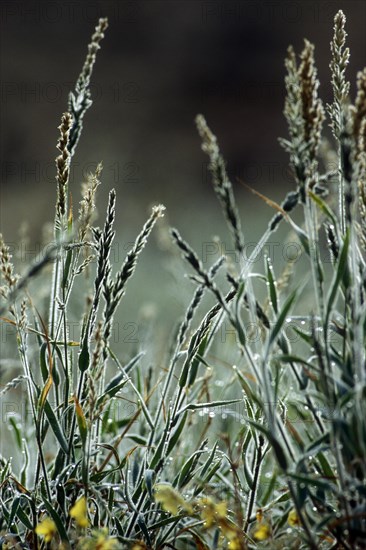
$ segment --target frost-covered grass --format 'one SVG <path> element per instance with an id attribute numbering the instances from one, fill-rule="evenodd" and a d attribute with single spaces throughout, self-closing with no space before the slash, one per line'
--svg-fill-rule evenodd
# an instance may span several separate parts
<path id="1" fill-rule="evenodd" d="M 111 255 L 115 234 L 116 191 L 110 191 L 103 228 L 95 227 L 96 193 L 103 177 L 101 164 L 87 179 L 78 207 L 70 199 L 69 176 L 85 113 L 91 105 L 89 84 L 97 52 L 108 24 L 101 18 L 89 46 L 87 59 L 61 119 L 56 166 L 57 196 L 53 239 L 41 257 L 18 276 L 4 236 L 0 244 L 1 274 L 1 322 L 15 329 L 14 341 L 24 372 L 1 388 L 3 412 L 8 404 L 22 398 L 21 412 L 5 415 L 15 440 L 2 446 L 0 478 L 0 543 L 2 548 L 176 549 L 366 549 L 366 371 L 365 366 L 366 124 L 366 70 L 358 74 L 356 98 L 352 102 L 346 72 L 349 57 L 343 12 L 336 13 L 330 63 L 334 100 L 325 109 L 319 96 L 313 45 L 306 40 L 299 58 L 288 48 L 285 113 L 290 135 L 280 141 L 289 154 L 294 189 L 278 204 L 254 191 L 272 217 L 250 258 L 246 252 L 246 241 L 225 163 L 216 138 L 201 114 L 195 119 L 214 187 L 229 228 L 237 260 L 221 256 L 208 266 L 175 228 L 169 234 L 192 280 L 192 298 L 173 328 L 162 358 L 151 353 L 154 334 L 151 328 L 131 356 L 120 358 L 113 347 L 114 318 L 152 231 L 164 213 L 164 206 L 155 206 L 121 265 L 113 265 Z M 301 250 L 302 262 L 285 261 L 282 272 L 275 273 L 270 256 L 263 254 L 263 269 L 255 259 L 281 224 L 289 227 L 289 240 Z M 69 335 L 73 304 L 84 304 L 79 313 L 81 333 Z M 48 287 L 49 307 L 38 301 L 34 280 Z M 326 142 L 322 136 L 326 115 L 333 131 L 333 143 Z"/>

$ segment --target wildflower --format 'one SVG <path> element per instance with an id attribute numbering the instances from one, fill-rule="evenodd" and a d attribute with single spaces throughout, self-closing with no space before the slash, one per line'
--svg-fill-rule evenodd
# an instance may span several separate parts
<path id="1" fill-rule="evenodd" d="M 242 532 L 239 527 L 226 517 L 219 519 L 218 524 L 223 534 L 229 541 L 229 548 L 237 550 L 237 548 L 241 549 L 240 540 L 240 536 Z"/>
<path id="2" fill-rule="evenodd" d="M 179 511 L 179 507 L 183 509 L 192 514 L 192 506 L 184 500 L 182 496 L 171 486 L 167 484 L 162 483 L 160 484 L 156 484 L 154 488 L 155 490 L 155 501 L 161 503 L 164 510 L 174 515 L 177 515 Z"/>
<path id="3" fill-rule="evenodd" d="M 223 501 L 216 503 L 209 497 L 205 497 L 197 501 L 198 506 L 202 509 L 200 511 L 201 517 L 204 521 L 204 527 L 209 528 L 213 526 L 216 526 L 220 528 L 221 532 L 229 542 L 228 547 L 231 550 L 241 550 L 242 546 L 240 540 L 241 530 L 228 518 L 227 503 Z"/>
<path id="4" fill-rule="evenodd" d="M 132 548 L 132 550 L 147 550 L 147 548 L 146 544 L 142 541 L 137 541 Z"/>
<path id="5" fill-rule="evenodd" d="M 36 526 L 35 531 L 37 535 L 42 536 L 43 536 L 46 543 L 50 542 L 57 532 L 57 530 L 56 526 L 54 522 L 51 518 L 47 517 L 44 520 Z"/>
<path id="6" fill-rule="evenodd" d="M 107 528 L 104 528 L 100 530 L 94 530 L 92 533 L 92 537 L 85 537 L 81 542 L 78 547 L 79 550 L 114 550 L 118 548 L 118 541 L 116 538 L 112 538 L 108 537 L 108 532 Z"/>
<path id="7" fill-rule="evenodd" d="M 266 523 L 262 523 L 258 525 L 253 534 L 253 536 L 255 539 L 260 541 L 265 540 L 269 538 L 271 533 L 269 525 Z"/>
<path id="8" fill-rule="evenodd" d="M 294 509 L 290 511 L 288 515 L 288 523 L 291 527 L 295 527 L 300 525 L 300 520 L 296 510 L 295 511 Z"/>
<path id="9" fill-rule="evenodd" d="M 231 540 L 229 541 L 228 545 L 228 549 L 233 550 L 242 550 L 243 546 L 243 545 L 239 537 L 237 536 L 236 536 Z"/>
<path id="10" fill-rule="evenodd" d="M 213 525 L 217 524 L 220 519 L 225 519 L 227 515 L 227 505 L 225 501 L 220 502 L 216 503 L 209 497 L 198 500 L 198 503 L 201 507 L 201 517 L 205 522 L 204 526 L 208 528 Z"/>
<path id="11" fill-rule="evenodd" d="M 89 523 L 87 515 L 87 507 L 85 495 L 79 499 L 76 502 L 69 512 L 70 516 L 75 519 L 78 526 L 83 528 L 88 527 Z"/>
<path id="12" fill-rule="evenodd" d="M 113 550 L 118 546 L 118 542 L 116 538 L 112 538 L 108 537 L 108 533 L 107 529 L 103 529 L 96 534 L 95 550 Z"/>

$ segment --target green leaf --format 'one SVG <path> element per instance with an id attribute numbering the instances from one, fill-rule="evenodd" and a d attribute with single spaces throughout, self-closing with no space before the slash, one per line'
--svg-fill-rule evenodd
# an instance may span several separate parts
<path id="1" fill-rule="evenodd" d="M 320 464 L 325 478 L 328 479 L 336 484 L 337 484 L 337 476 L 330 465 L 330 464 L 324 453 L 320 452 L 319 452 L 317 456 L 317 460 L 318 460 Z"/>
<path id="2" fill-rule="evenodd" d="M 260 502 L 260 507 L 262 507 L 266 506 L 275 488 L 276 481 L 277 477 L 277 473 L 275 472 L 271 475 L 271 479 L 266 490 L 265 491 L 262 498 Z M 268 505 L 268 508 L 272 508 L 272 503 Z"/>
<path id="3" fill-rule="evenodd" d="M 261 407 L 261 402 L 260 400 L 256 394 L 252 389 L 242 373 L 238 368 L 237 369 L 236 367 L 235 372 L 238 377 L 241 386 L 245 393 L 245 395 L 250 402 L 254 401 L 257 405 Z"/>
<path id="4" fill-rule="evenodd" d="M 343 246 L 339 256 L 338 261 L 337 269 L 330 287 L 330 290 L 328 295 L 325 319 L 325 326 L 327 331 L 327 329 L 333 305 L 337 296 L 339 286 L 346 271 L 347 267 L 348 251 L 350 239 L 350 232 L 348 228 L 345 234 Z"/>
<path id="5" fill-rule="evenodd" d="M 313 346 L 313 340 L 311 336 L 294 326 L 295 327 L 291 327 L 301 339 L 311 346 Z"/>
<path id="6" fill-rule="evenodd" d="M 142 513 L 139 513 L 137 518 L 137 522 L 150 548 L 151 546 L 152 548 L 152 542 L 150 536 L 149 530 L 146 524 L 144 516 L 143 517 Z"/>
<path id="7" fill-rule="evenodd" d="M 2 484 L 10 473 L 11 471 L 11 460 L 10 458 L 6 461 L 5 466 L 0 467 L 0 478 L 1 484 Z"/>
<path id="8" fill-rule="evenodd" d="M 248 422 L 253 425 L 256 429 L 265 435 L 268 441 L 272 447 L 278 463 L 281 468 L 286 472 L 288 468 L 287 459 L 284 451 L 280 443 L 273 434 L 273 433 L 262 425 L 248 418 Z"/>
<path id="9" fill-rule="evenodd" d="M 20 505 L 17 510 L 17 515 L 19 519 L 27 529 L 32 530 L 33 530 L 33 525 L 31 521 L 28 517 L 25 512 Z"/>
<path id="10" fill-rule="evenodd" d="M 163 452 L 165 445 L 166 435 L 165 431 L 164 431 L 159 443 L 156 448 L 155 452 L 149 466 L 150 469 L 155 469 L 159 463 L 160 459 L 162 458 Z M 168 453 L 165 454 L 168 455 Z"/>
<path id="11" fill-rule="evenodd" d="M 105 399 L 105 398 L 109 396 L 111 398 L 115 396 L 126 384 L 128 382 L 128 378 L 125 377 L 124 373 L 120 373 L 113 378 L 107 386 L 104 392 L 97 400 L 97 408 Z"/>
<path id="12" fill-rule="evenodd" d="M 310 256 L 310 249 L 309 240 L 307 234 L 295 223 L 290 219 L 292 218 L 288 218 L 292 227 L 297 235 L 300 241 L 300 242 L 308 256 Z"/>
<path id="13" fill-rule="evenodd" d="M 201 470 L 200 475 L 203 476 L 205 475 L 209 468 L 212 463 L 216 453 L 217 445 L 218 447 L 218 442 L 216 441 L 208 457 Z"/>
<path id="14" fill-rule="evenodd" d="M 311 485 L 319 487 L 326 490 L 331 490 L 332 488 L 330 483 L 320 478 L 317 478 L 301 474 L 294 474 L 296 473 L 287 472 L 287 475 L 301 484 L 305 484 L 307 486 Z"/>
<path id="15" fill-rule="evenodd" d="M 146 469 L 144 472 L 144 479 L 146 487 L 146 488 L 151 499 L 153 498 L 153 488 L 155 476 L 155 471 L 150 469 Z"/>
<path id="16" fill-rule="evenodd" d="M 136 443 L 140 445 L 146 446 L 147 444 L 147 438 L 139 434 L 131 433 L 127 433 L 125 437 L 130 439 Z"/>
<path id="17" fill-rule="evenodd" d="M 79 369 L 81 372 L 85 372 L 89 367 L 90 361 L 90 356 L 88 342 L 87 338 L 84 338 L 82 347 L 81 351 L 79 355 L 78 362 Z"/>
<path id="18" fill-rule="evenodd" d="M 45 414 L 48 420 L 52 430 L 65 454 L 67 454 L 69 449 L 68 448 L 68 444 L 62 428 L 57 419 L 53 411 L 53 410 L 48 401 L 46 401 L 44 409 Z"/>
<path id="19" fill-rule="evenodd" d="M 242 398 L 240 399 L 236 399 L 220 401 L 211 402 L 203 403 L 191 403 L 187 405 L 181 409 L 176 413 L 176 416 L 178 416 L 183 412 L 187 411 L 188 410 L 195 410 L 207 408 L 213 408 L 227 405 L 232 404 L 239 402 L 242 402 Z"/>
<path id="20" fill-rule="evenodd" d="M 189 375 L 188 386 L 191 387 L 194 383 L 196 379 L 198 371 L 199 364 L 203 361 L 199 358 L 203 358 L 205 353 L 208 342 L 208 334 L 207 334 L 199 345 L 197 353 L 193 359 L 189 373 Z"/>
<path id="21" fill-rule="evenodd" d="M 248 466 L 248 460 L 246 456 L 245 457 L 246 449 L 252 436 L 251 435 L 251 431 L 249 430 L 246 438 L 246 442 L 244 443 L 242 452 L 244 471 L 244 475 L 249 488 L 252 490 L 254 481 L 253 477 L 253 473 L 250 470 Z"/>
<path id="22" fill-rule="evenodd" d="M 172 451 L 179 439 L 181 435 L 186 422 L 187 416 L 187 414 L 185 413 L 177 427 L 171 436 L 168 444 L 167 455 L 169 455 L 171 451 Z"/>
<path id="23" fill-rule="evenodd" d="M 281 363 L 299 363 L 304 365 L 310 368 L 310 369 L 314 369 L 316 367 L 310 363 L 302 358 L 298 356 L 292 355 L 280 355 L 275 358 Z M 311 338 L 309 342 L 307 339 L 307 343 L 311 343 Z"/>
<path id="24" fill-rule="evenodd" d="M 324 201 L 323 199 L 309 190 L 308 193 L 311 198 L 317 205 L 322 211 L 325 215 L 325 216 L 331 220 L 333 225 L 337 228 L 337 221 L 336 217 L 334 213 Z"/>
<path id="25" fill-rule="evenodd" d="M 22 436 L 19 425 L 18 426 L 17 419 L 10 415 L 8 418 L 9 422 L 13 429 L 15 438 L 19 452 L 20 451 L 22 450 Z"/>
<path id="26" fill-rule="evenodd" d="M 7 521 L 8 529 L 10 530 L 15 516 L 17 513 L 18 508 L 20 503 L 20 496 L 18 496 L 14 498 L 12 503 L 11 506 L 10 513 Z"/>
<path id="27" fill-rule="evenodd" d="M 220 458 L 217 460 L 212 465 L 212 466 L 205 476 L 200 479 L 197 486 L 194 491 L 194 495 L 193 496 L 195 497 L 203 491 L 206 490 L 208 483 L 210 480 L 216 473 L 220 468 L 222 464 L 222 462 Z"/>
<path id="28" fill-rule="evenodd" d="M 128 382 L 131 386 L 138 399 L 138 403 L 150 427 L 150 428 L 154 429 L 155 425 L 150 413 L 147 407 L 138 387 L 142 388 L 138 370 L 138 382 L 136 387 L 131 378 L 127 375 L 126 371 L 116 356 L 110 352 L 119 369 L 121 370 L 121 374 L 117 375 L 110 383 L 105 391 L 105 394 L 114 395 L 124 385 Z M 136 364 L 139 359 L 143 354 L 143 352 L 141 352 L 129 362 L 126 368 L 129 367 L 130 370 L 134 364 Z M 118 390 L 115 384 L 119 385 Z M 122 379 L 125 377 L 125 380 Z"/>
<path id="29" fill-rule="evenodd" d="M 117 467 L 99 472 L 96 473 L 90 476 L 90 481 L 97 484 L 104 480 L 104 479 L 110 475 L 114 475 L 112 474 L 120 471 L 120 466 L 117 466 Z"/>
<path id="30" fill-rule="evenodd" d="M 73 250 L 71 249 L 67 251 L 62 280 L 62 288 L 65 289 L 67 288 L 67 284 L 69 275 L 72 258 L 73 254 Z"/>
<path id="31" fill-rule="evenodd" d="M 187 356 L 182 368 L 179 380 L 179 387 L 181 388 L 185 387 L 187 382 L 189 370 L 191 366 L 194 357 L 198 351 L 196 344 L 197 338 L 197 333 L 195 333 L 190 340 L 189 347 L 187 351 Z"/>
<path id="32" fill-rule="evenodd" d="M 22 443 L 23 453 L 23 457 L 24 455 L 22 467 L 20 474 L 20 483 L 24 486 L 28 485 L 27 484 L 27 473 L 29 462 L 29 452 L 27 443 L 25 439 L 24 438 Z"/>
<path id="33" fill-rule="evenodd" d="M 274 326 L 270 333 L 269 337 L 267 355 L 269 350 L 269 349 L 281 331 L 284 323 L 293 304 L 297 296 L 298 289 L 295 289 L 290 295 L 286 301 L 278 317 L 277 318 Z"/>
<path id="34" fill-rule="evenodd" d="M 177 481 L 177 486 L 179 490 L 186 485 L 192 478 L 194 469 L 201 454 L 205 452 L 204 450 L 197 450 L 189 457 L 182 467 Z"/>

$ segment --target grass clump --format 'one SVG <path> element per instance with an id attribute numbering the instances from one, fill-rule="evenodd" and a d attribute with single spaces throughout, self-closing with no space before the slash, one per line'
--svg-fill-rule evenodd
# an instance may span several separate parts
<path id="1" fill-rule="evenodd" d="M 111 251 L 115 234 L 116 191 L 110 191 L 103 229 L 94 226 L 96 195 L 102 176 L 101 164 L 83 187 L 77 220 L 70 202 L 69 171 L 87 109 L 91 106 L 90 80 L 96 56 L 108 22 L 101 18 L 92 39 L 84 67 L 61 120 L 56 163 L 57 197 L 53 241 L 45 253 L 20 276 L 16 273 L 6 241 L 0 239 L 1 321 L 15 327 L 17 347 L 23 371 L 2 388 L 1 399 L 25 386 L 29 416 L 8 417 L 19 459 L 14 466 L 9 455 L 0 457 L 0 543 L 2 548 L 177 549 L 366 549 L 366 366 L 365 362 L 366 292 L 365 244 L 366 240 L 366 71 L 358 73 L 356 98 L 352 104 L 346 72 L 350 52 L 346 46 L 345 17 L 341 10 L 335 17 L 330 63 L 334 100 L 325 109 L 319 96 L 313 45 L 306 40 L 298 61 L 293 48 L 288 49 L 285 110 L 290 136 L 280 142 L 289 153 L 294 187 L 279 205 L 259 195 L 275 211 L 251 259 L 243 256 L 245 241 L 233 189 L 216 138 L 201 114 L 196 121 L 204 152 L 208 155 L 213 187 L 223 209 L 240 262 L 234 267 L 221 256 L 208 270 L 176 228 L 170 233 L 189 269 L 194 291 L 162 366 L 160 358 L 148 357 L 149 369 L 142 350 L 123 361 L 115 353 L 111 339 L 115 315 L 147 241 L 165 207 L 155 206 L 120 268 L 111 264 Z M 270 258 L 265 257 L 262 273 L 252 272 L 252 259 L 282 222 L 287 223 L 302 249 L 309 276 L 297 273 L 295 264 L 286 265 L 282 274 L 276 274 Z M 87 297 L 78 341 L 69 337 L 69 313 L 79 278 L 84 276 Z M 39 307 L 29 288 L 47 265 L 52 265 L 53 275 L 49 285 L 49 308 Z M 335 146 L 324 146 L 323 129 L 327 112 Z M 217 337 L 222 323 L 229 323 L 235 336 L 224 343 Z M 337 170 L 326 170 L 327 154 L 337 158 Z M 122 419 L 118 412 L 118 405 L 125 403 L 134 405 Z M 220 361 L 229 356 L 234 366 L 223 373 Z M 202 314 L 207 293 L 215 303 Z M 298 209 L 304 223 L 295 223 L 291 216 Z M 29 334 L 35 335 L 35 344 L 29 342 Z"/>

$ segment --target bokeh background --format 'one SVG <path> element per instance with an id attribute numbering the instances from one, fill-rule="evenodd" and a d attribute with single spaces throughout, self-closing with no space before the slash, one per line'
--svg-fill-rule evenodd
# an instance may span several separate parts
<path id="1" fill-rule="evenodd" d="M 86 115 L 83 134 L 75 155 L 71 175 L 71 188 L 74 205 L 79 201 L 81 183 L 100 160 L 104 166 L 98 204 L 102 224 L 109 188 L 117 188 L 117 233 L 114 260 L 118 266 L 145 219 L 152 204 L 163 203 L 167 208 L 165 220 L 145 251 L 120 313 L 122 331 L 118 338 L 128 350 L 130 329 L 140 331 L 140 318 L 156 318 L 156 326 L 170 328 L 176 316 L 182 314 L 193 287 L 183 276 L 185 268 L 169 245 L 168 225 L 176 225 L 204 260 L 210 262 L 215 249 L 214 236 L 220 235 L 222 252 L 230 252 L 231 244 L 220 209 L 207 176 L 207 160 L 201 149 L 194 123 L 196 113 L 203 113 L 218 138 L 233 181 L 247 241 L 256 243 L 273 211 L 236 182 L 237 176 L 259 191 L 278 201 L 294 186 L 287 168 L 287 158 L 276 138 L 287 134 L 282 114 L 284 99 L 284 59 L 289 43 L 299 52 L 305 37 L 316 44 L 316 57 L 321 83 L 320 92 L 325 102 L 331 101 L 329 59 L 334 14 L 341 8 L 346 12 L 351 61 L 348 73 L 355 92 L 356 72 L 366 64 L 366 2 L 361 0 L 325 1 L 320 0 L 176 1 L 84 1 L 58 0 L 41 2 L 1 1 L 1 147 L 0 228 L 6 241 L 13 246 L 20 270 L 39 250 L 49 223 L 53 220 L 56 188 L 54 163 L 60 116 L 66 109 L 68 93 L 76 81 L 85 57 L 87 45 L 99 16 L 108 16 L 110 25 L 98 56 L 92 81 L 93 106 Z M 20 250 L 16 244 L 19 233 L 27 236 L 26 249 Z"/>

